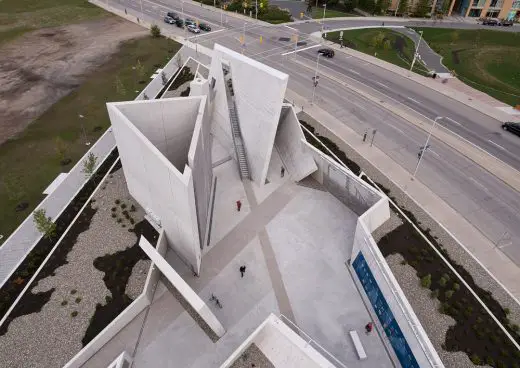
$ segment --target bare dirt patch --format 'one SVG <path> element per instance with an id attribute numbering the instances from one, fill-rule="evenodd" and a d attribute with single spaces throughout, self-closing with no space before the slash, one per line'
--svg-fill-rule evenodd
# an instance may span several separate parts
<path id="1" fill-rule="evenodd" d="M 119 18 L 113 17 L 99 20 L 59 27 L 48 28 L 29 33 L 12 42 L 0 47 L 0 144 L 21 131 L 54 103 L 80 85 L 89 72 L 106 62 L 116 51 L 121 42 L 146 35 L 147 31 L 139 26 Z"/>

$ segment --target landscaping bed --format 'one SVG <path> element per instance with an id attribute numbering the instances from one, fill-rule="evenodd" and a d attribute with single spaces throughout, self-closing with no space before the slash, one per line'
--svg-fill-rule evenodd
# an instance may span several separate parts
<path id="1" fill-rule="evenodd" d="M 67 233 L 34 282 L 18 303 L 9 318 L 9 323 L 2 326 L 0 341 L 0 353 L 6 366 L 41 367 L 56 367 L 64 365 L 102 330 L 142 292 L 150 262 L 137 244 L 142 234 L 154 245 L 159 235 L 144 219 L 144 211 L 129 195 L 122 169 L 118 165 L 102 185 Z"/>
<path id="2" fill-rule="evenodd" d="M 51 238 L 42 237 L 11 276 L 0 289 L 0 318 L 2 318 L 11 306 L 52 249 L 98 185 L 119 156 L 115 148 L 82 188 L 71 201 L 55 221 L 56 225 L 56 234 Z M 15 309 L 11 315 L 32 313 L 32 305 L 22 306 L 28 310 Z M 0 327 L 0 334 L 4 334 L 11 317 Z M 41 276 L 47 272 L 43 269 L 36 281 L 45 276 Z M 40 295 L 39 298 L 45 299 L 46 295 Z"/>
<path id="3" fill-rule="evenodd" d="M 406 266 L 413 269 L 415 281 L 413 285 L 405 284 L 403 288 L 412 304 L 416 302 L 415 295 L 410 294 L 410 290 L 421 293 L 420 280 L 433 300 L 438 300 L 439 312 L 453 319 L 446 333 L 439 338 L 438 332 L 431 342 L 442 341 L 435 346 L 447 366 L 458 366 L 453 361 L 475 364 L 487 364 L 494 367 L 516 367 L 520 359 L 520 353 L 494 321 L 489 316 L 469 291 L 458 280 L 437 254 L 412 226 L 394 209 L 391 216 L 394 222 L 393 226 L 389 226 L 390 220 L 381 227 L 374 235 L 379 240 L 378 244 L 386 259 L 398 254 L 403 257 L 401 266 Z M 469 268 L 472 273 L 466 271 L 469 261 L 460 262 L 461 253 L 443 246 L 438 237 L 432 234 L 431 228 L 425 228 L 411 212 L 401 207 L 406 214 L 425 234 L 428 238 L 486 304 L 486 305 L 516 339 L 520 341 L 517 325 L 509 320 L 518 320 L 518 305 L 504 298 L 505 291 L 488 281 L 484 283 L 482 273 L 477 272 L 476 268 Z M 475 282 L 473 274 L 477 276 L 481 284 L 490 285 L 501 297 L 502 302 L 512 306 L 513 312 L 501 305 L 490 292 Z M 320 140 L 339 157 L 343 160 L 345 153 L 330 139 L 320 136 Z M 359 175 L 360 169 L 356 162 L 348 160 L 346 164 L 355 174 Z M 316 143 L 306 134 L 308 141 L 323 152 L 329 154 L 322 146 Z M 379 184 L 378 185 L 387 195 L 392 196 L 389 190 Z M 420 320 L 425 323 L 425 314 L 417 313 Z M 314 131 L 309 124 L 302 122 L 304 126 Z M 425 326 L 426 330 L 431 330 L 432 326 Z M 450 352 L 449 359 L 444 352 Z M 373 185 L 371 181 L 364 177 L 367 182 Z M 460 357 L 461 352 L 468 358 Z M 433 314 L 431 309 L 427 314 Z M 452 258 L 453 253 L 457 259 Z M 467 358 L 471 359 L 472 363 Z"/>

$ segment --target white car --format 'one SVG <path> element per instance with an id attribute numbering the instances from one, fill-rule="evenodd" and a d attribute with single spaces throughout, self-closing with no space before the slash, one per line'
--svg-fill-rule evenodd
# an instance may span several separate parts
<path id="1" fill-rule="evenodd" d="M 191 24 L 187 25 L 188 32 L 189 31 L 193 33 L 196 33 L 197 34 L 201 32 L 199 28 L 197 26 Z"/>

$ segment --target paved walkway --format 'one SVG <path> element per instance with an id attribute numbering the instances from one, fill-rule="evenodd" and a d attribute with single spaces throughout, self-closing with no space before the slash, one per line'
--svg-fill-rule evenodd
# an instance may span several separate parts
<path id="1" fill-rule="evenodd" d="M 285 98 L 295 102 L 296 106 L 305 106 L 305 112 L 311 116 L 370 163 L 398 187 L 402 190 L 446 229 L 471 254 L 501 283 L 505 286 L 516 299 L 520 299 L 520 268 L 507 258 L 503 256 L 496 249 L 495 245 L 463 217 L 427 187 L 418 180 L 410 181 L 410 173 L 375 146 L 371 147 L 367 144 L 363 144 L 360 136 L 346 125 L 325 111 L 316 106 L 311 106 L 306 99 L 289 90 Z"/>
<path id="2" fill-rule="evenodd" d="M 3 244 L 0 248 L 0 285 L 3 285 L 5 282 L 23 260 L 28 252 L 32 249 L 42 236 L 36 228 L 31 213 L 15 231 Z M 86 176 L 83 172 L 83 159 L 80 159 L 60 185 L 39 204 L 35 210 L 42 209 L 46 209 L 46 214 L 55 220 L 87 180 Z M 98 167 L 115 146 L 115 139 L 112 132 L 108 131 L 99 139 L 83 157 L 86 157 L 91 151 L 98 159 Z"/>

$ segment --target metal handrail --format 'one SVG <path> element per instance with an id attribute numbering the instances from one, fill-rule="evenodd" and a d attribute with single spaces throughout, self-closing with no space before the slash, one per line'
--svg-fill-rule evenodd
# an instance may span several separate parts
<path id="1" fill-rule="evenodd" d="M 342 368 L 347 368 L 347 366 L 340 361 L 329 352 L 313 339 L 306 333 L 293 322 L 285 316 L 282 314 L 280 314 L 280 318 L 283 322 L 287 324 L 287 321 L 290 325 L 290 326 L 296 329 L 305 336 L 308 341 L 306 342 L 309 344 L 313 344 L 329 357 L 337 364 L 334 365 L 338 365 Z"/>

